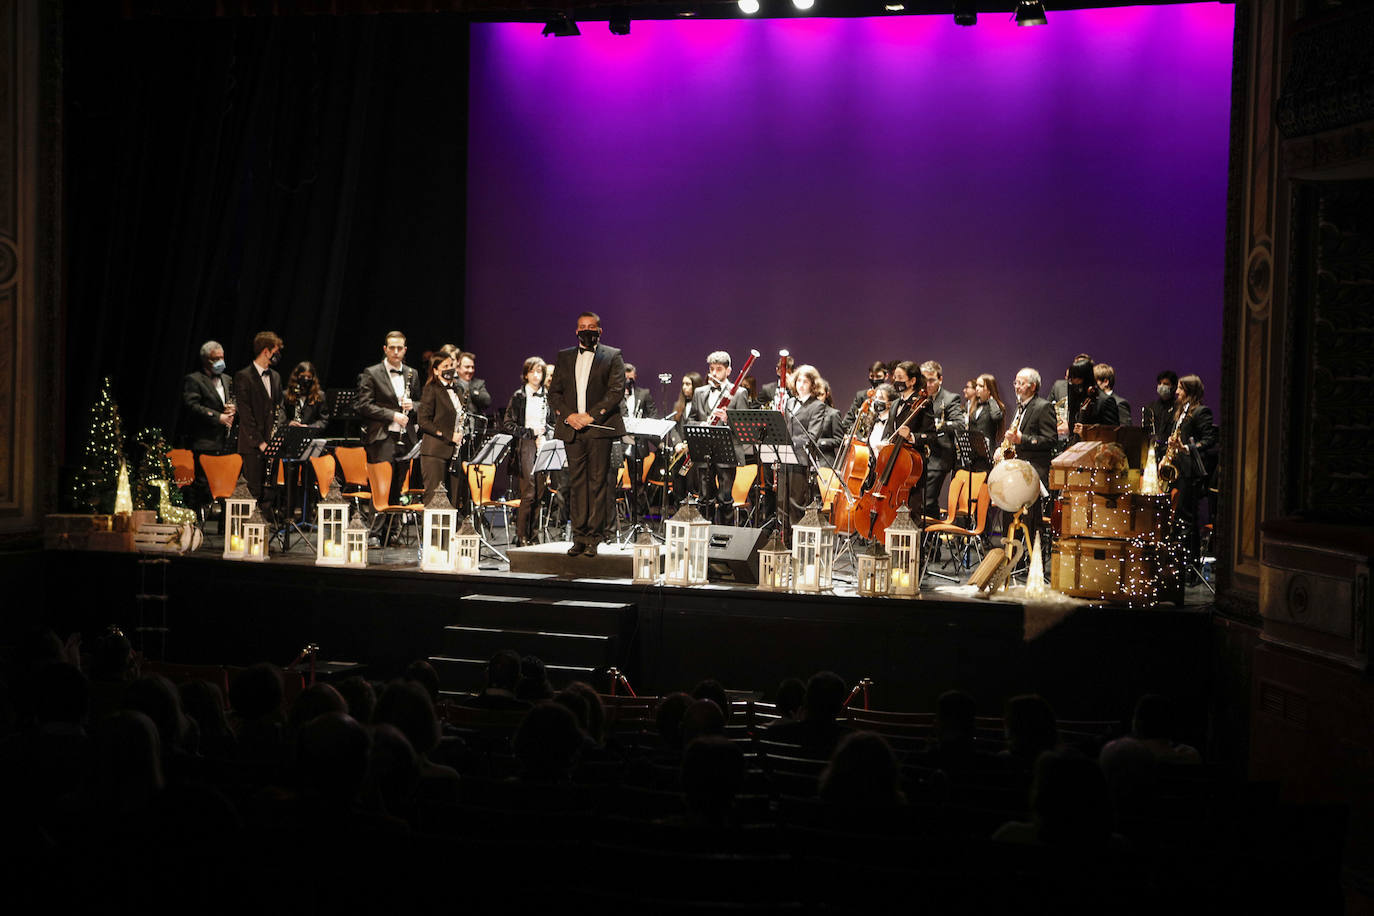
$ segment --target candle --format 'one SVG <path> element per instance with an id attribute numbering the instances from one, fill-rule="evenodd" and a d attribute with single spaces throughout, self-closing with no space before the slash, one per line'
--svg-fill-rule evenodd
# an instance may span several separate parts
<path id="1" fill-rule="evenodd" d="M 466 553 L 459 556 L 458 563 L 459 568 L 465 570 L 470 570 L 475 566 L 474 559 L 471 555 Z"/>
<path id="2" fill-rule="evenodd" d="M 362 561 L 361 550 L 352 550 L 349 555 L 349 563 L 360 564 Z"/>

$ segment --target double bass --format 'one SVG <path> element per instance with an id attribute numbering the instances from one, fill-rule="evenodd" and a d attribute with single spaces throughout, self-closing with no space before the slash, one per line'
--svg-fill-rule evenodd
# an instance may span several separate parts
<path id="1" fill-rule="evenodd" d="M 923 460 L 919 450 L 899 435 L 900 427 L 910 424 L 920 410 L 930 403 L 930 396 L 923 394 L 916 398 L 911 408 L 899 422 L 894 421 L 895 427 L 887 442 L 876 457 L 874 464 L 876 470 L 874 486 L 865 492 L 851 511 L 855 530 L 864 538 L 877 539 L 895 519 L 898 508 L 907 503 L 910 489 L 918 483 L 923 474 Z"/>
<path id="2" fill-rule="evenodd" d="M 854 531 L 852 516 L 854 505 L 861 497 L 872 466 L 872 450 L 866 439 L 865 431 L 872 428 L 868 421 L 877 389 L 869 388 L 866 394 L 866 398 L 850 431 L 847 443 L 838 466 L 839 489 L 835 496 L 831 511 L 831 522 L 839 533 L 848 534 Z"/>

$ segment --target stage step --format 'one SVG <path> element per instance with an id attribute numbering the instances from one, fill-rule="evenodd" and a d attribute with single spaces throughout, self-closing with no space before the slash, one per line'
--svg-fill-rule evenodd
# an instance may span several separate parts
<path id="1" fill-rule="evenodd" d="M 443 689 L 475 691 L 485 686 L 487 660 L 498 650 L 510 649 L 522 655 L 535 655 L 545 662 L 551 684 L 558 687 L 576 680 L 588 680 L 600 688 L 597 672 L 613 666 L 627 671 L 637 618 L 636 605 L 628 602 L 609 602 L 496 595 L 476 593 L 462 597 L 457 604 L 456 620 L 443 629 L 436 654 L 429 659 L 438 671 Z"/>
<path id="2" fill-rule="evenodd" d="M 444 656 L 430 656 L 429 661 L 439 675 L 443 693 L 467 695 L 479 692 L 485 687 L 486 679 L 487 658 L 463 658 Z M 584 681 L 596 685 L 596 668 L 570 665 L 546 665 L 548 679 L 556 690 L 576 681 Z"/>

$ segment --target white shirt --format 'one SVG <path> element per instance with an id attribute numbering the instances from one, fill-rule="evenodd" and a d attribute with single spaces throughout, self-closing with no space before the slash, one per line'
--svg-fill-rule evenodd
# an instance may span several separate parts
<path id="1" fill-rule="evenodd" d="M 595 355 L 595 351 L 579 350 L 576 362 L 575 379 L 577 394 L 577 413 L 587 413 L 587 389 L 592 365 Z"/>
<path id="2" fill-rule="evenodd" d="M 878 417 L 875 421 L 869 436 L 868 441 L 871 449 L 876 453 L 886 444 L 885 431 L 887 416 L 891 409 L 882 416 Z"/>
<path id="3" fill-rule="evenodd" d="M 218 395 L 222 404 L 227 403 L 222 375 L 213 375 L 211 379 L 212 386 Z"/>
<path id="4" fill-rule="evenodd" d="M 392 370 L 393 368 L 390 363 L 386 363 L 385 365 L 398 405 L 401 403 L 405 395 L 405 383 L 404 366 L 400 367 L 400 375 L 395 374 Z M 404 430 L 404 426 L 393 421 L 388 428 L 391 432 L 400 432 Z"/>
<path id="5" fill-rule="evenodd" d="M 526 385 L 524 389 L 525 397 L 524 415 L 523 420 L 524 427 L 535 432 L 537 436 L 543 436 L 546 426 L 546 419 L 547 401 L 540 391 Z"/>
<path id="6" fill-rule="evenodd" d="M 457 441 L 461 438 L 463 423 L 464 411 L 460 397 L 456 387 L 446 387 L 446 391 L 450 399 L 455 411 L 455 426 L 453 432 L 454 440 Z"/>

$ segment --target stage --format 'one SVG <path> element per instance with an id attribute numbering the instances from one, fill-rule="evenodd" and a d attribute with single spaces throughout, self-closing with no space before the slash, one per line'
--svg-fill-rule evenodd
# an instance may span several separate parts
<path id="1" fill-rule="evenodd" d="M 771 693 L 780 680 L 831 668 L 851 683 L 871 677 L 875 708 L 930 709 L 941 691 L 957 686 L 975 695 L 981 712 L 997 713 L 1007 696 L 1036 691 L 1049 699 L 1062 719 L 1126 718 L 1136 698 L 1146 690 L 1168 693 L 1185 709 L 1206 710 L 1211 678 L 1209 604 L 1138 609 L 1077 603 L 1065 607 L 973 598 L 958 586 L 927 588 L 915 599 L 860 598 L 847 585 L 820 596 L 763 592 L 753 587 L 714 582 L 695 587 L 637 586 L 624 577 L 599 577 L 618 552 L 604 547 L 597 560 L 575 559 L 587 576 L 519 572 L 486 557 L 480 574 L 421 573 L 413 549 L 372 550 L 368 569 L 320 567 L 303 548 L 257 563 L 221 559 L 214 536 L 201 550 L 160 563 L 132 554 L 56 551 L 27 555 L 44 569 L 43 620 L 62 636 L 79 629 L 90 640 L 108 624 L 118 624 L 151 656 L 173 662 L 245 665 L 266 659 L 285 666 L 310 642 L 320 646 L 320 660 L 356 662 L 370 679 L 386 679 L 417 658 L 432 659 L 448 691 L 480 689 L 483 663 L 499 647 L 543 657 L 555 682 L 588 677 L 605 690 L 605 668 L 618 667 L 640 695 L 689 690 L 700 678 L 715 677 L 729 689 Z M 547 545 L 530 551 L 558 555 L 561 548 Z M 1190 735 L 1203 725 L 1184 723 Z"/>

